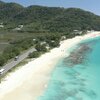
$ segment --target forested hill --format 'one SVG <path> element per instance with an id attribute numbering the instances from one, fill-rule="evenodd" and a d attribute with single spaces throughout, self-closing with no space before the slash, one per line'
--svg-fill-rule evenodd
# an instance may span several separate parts
<path id="1" fill-rule="evenodd" d="M 17 25 L 23 25 L 23 26 L 20 30 L 20 31 L 37 32 L 64 32 L 74 30 L 87 30 L 91 29 L 96 30 L 100 30 L 100 16 L 98 16 L 90 12 L 82 10 L 83 9 L 75 8 L 70 8 L 66 9 L 66 8 L 55 7 L 51 7 L 35 6 L 24 7 L 18 4 L 14 3 L 7 3 L 0 1 L 0 23 L 4 25 L 5 26 L 1 29 L 7 30 L 11 30 L 17 28 L 15 27 L 20 27 Z"/>

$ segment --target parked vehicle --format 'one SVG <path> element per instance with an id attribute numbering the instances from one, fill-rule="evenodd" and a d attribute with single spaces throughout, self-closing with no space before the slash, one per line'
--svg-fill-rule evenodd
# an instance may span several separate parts
<path id="1" fill-rule="evenodd" d="M 13 59 L 16 61 L 18 60 L 19 56 L 17 56 Z"/>
<path id="2" fill-rule="evenodd" d="M 0 69 L 0 75 L 2 75 L 4 73 L 5 69 L 1 68 L 3 69 Z"/>

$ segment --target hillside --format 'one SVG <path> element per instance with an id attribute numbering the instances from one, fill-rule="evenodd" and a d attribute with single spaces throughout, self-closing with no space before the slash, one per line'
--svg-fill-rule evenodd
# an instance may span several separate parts
<path id="1" fill-rule="evenodd" d="M 75 8 L 68 8 L 68 9 L 56 7 L 52 7 L 34 6 L 24 7 L 18 4 L 14 3 L 8 3 L 0 2 L 0 22 L 4 24 L 4 30 L 10 30 L 15 29 L 19 25 L 23 25 L 23 28 L 20 29 L 21 32 L 26 32 L 24 31 L 31 32 L 63 32 L 77 30 L 92 30 L 90 29 L 96 30 L 100 30 L 100 16 L 98 16 L 90 12 L 82 10 L 83 9 Z"/>
<path id="2" fill-rule="evenodd" d="M 12 18 L 18 14 L 19 14 L 20 10 L 21 12 L 23 8 L 21 5 L 14 3 L 8 3 L 0 2 L 0 21 L 5 21 L 5 22 Z"/>

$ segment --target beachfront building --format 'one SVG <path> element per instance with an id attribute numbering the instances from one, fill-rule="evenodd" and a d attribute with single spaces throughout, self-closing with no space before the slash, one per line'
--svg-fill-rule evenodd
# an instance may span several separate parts
<path id="1" fill-rule="evenodd" d="M 14 30 L 19 31 L 23 28 L 23 25 L 17 25 L 19 26 L 14 29 Z"/>
<path id="2" fill-rule="evenodd" d="M 81 35 L 82 33 L 82 31 L 77 30 L 73 30 L 73 33 L 76 35 Z"/>
<path id="3" fill-rule="evenodd" d="M 47 51 L 48 50 L 50 49 L 50 48 L 48 44 L 46 46 Z"/>
<path id="4" fill-rule="evenodd" d="M 45 40 L 44 42 L 41 42 L 40 45 L 42 45 L 46 44 Z"/>
<path id="5" fill-rule="evenodd" d="M 36 39 L 33 39 L 33 41 L 36 41 Z"/>
<path id="6" fill-rule="evenodd" d="M 66 38 L 66 36 L 62 36 L 61 39 L 61 40 L 65 40 Z"/>

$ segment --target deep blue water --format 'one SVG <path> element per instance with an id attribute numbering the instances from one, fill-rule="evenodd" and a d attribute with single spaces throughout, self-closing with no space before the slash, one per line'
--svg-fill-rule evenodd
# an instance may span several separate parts
<path id="1" fill-rule="evenodd" d="M 51 75 L 51 78 L 47 88 L 44 93 L 40 98 L 39 96 L 39 100 L 100 100 L 100 36 L 99 38 L 91 39 L 80 42 L 83 43 L 87 43 L 92 49 L 93 50 L 86 55 L 86 59 L 84 64 L 78 64 L 72 67 L 66 66 L 66 64 L 64 62 L 64 58 L 60 59 Z M 78 46 L 77 47 L 78 49 Z"/>

